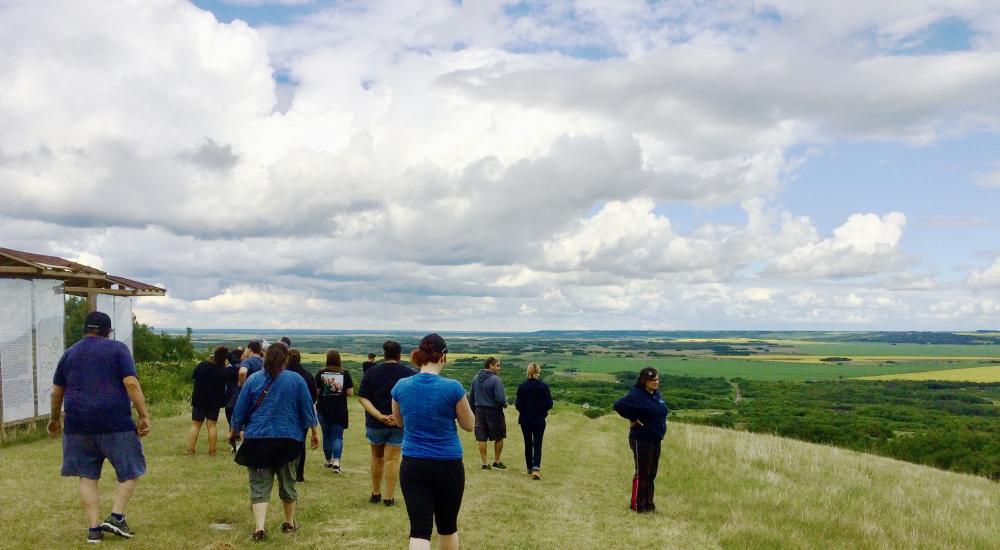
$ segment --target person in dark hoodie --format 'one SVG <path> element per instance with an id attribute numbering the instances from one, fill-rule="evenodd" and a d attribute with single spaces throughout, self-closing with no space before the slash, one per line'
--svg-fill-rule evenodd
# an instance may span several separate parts
<path id="1" fill-rule="evenodd" d="M 472 388 L 470 392 L 470 401 L 475 413 L 475 437 L 477 441 L 482 462 L 482 470 L 490 470 L 491 466 L 487 462 L 487 441 L 494 441 L 494 460 L 492 467 L 503 470 L 507 468 L 501 461 L 503 442 L 506 437 L 506 423 L 503 410 L 507 405 L 503 384 L 498 374 L 502 366 L 498 359 L 490 357 L 485 361 L 484 369 L 477 374 L 472 383 Z"/>
<path id="2" fill-rule="evenodd" d="M 232 350 L 227 358 L 228 364 L 225 368 L 226 380 L 225 416 L 230 427 L 232 426 L 232 416 L 236 401 L 240 392 L 239 373 L 240 365 L 244 351 L 243 347 Z M 235 454 L 236 449 L 234 445 L 230 450 Z"/>
<path id="3" fill-rule="evenodd" d="M 655 368 L 647 367 L 640 371 L 636 384 L 630 392 L 615 402 L 614 408 L 617 413 L 630 421 L 629 444 L 633 454 L 635 467 L 630 508 L 638 513 L 655 511 L 654 496 L 654 482 L 657 472 L 662 440 L 666 432 L 666 420 L 669 410 L 659 391 L 659 374 Z"/>
<path id="4" fill-rule="evenodd" d="M 291 349 L 288 353 L 288 360 L 286 369 L 301 376 L 306 383 L 310 393 L 314 405 L 317 400 L 318 396 L 318 389 L 312 375 L 301 366 L 301 353 L 295 349 Z M 300 448 L 299 460 L 296 469 L 296 482 L 304 482 L 304 465 L 306 458 L 306 451 L 305 440 L 304 438 Z M 284 343 L 288 338 L 282 338 L 278 343 Z"/>
<path id="5" fill-rule="evenodd" d="M 516 396 L 515 407 L 520 413 L 518 421 L 524 438 L 525 456 L 527 472 L 535 480 L 541 479 L 540 470 L 542 443 L 548 411 L 554 406 L 549 386 L 539 379 L 540 369 L 538 363 L 529 363 L 527 370 L 527 379 L 519 385 Z"/>

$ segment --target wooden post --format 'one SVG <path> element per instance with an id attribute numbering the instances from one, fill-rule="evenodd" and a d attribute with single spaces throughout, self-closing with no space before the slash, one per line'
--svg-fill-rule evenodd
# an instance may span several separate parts
<path id="1" fill-rule="evenodd" d="M 96 291 L 89 291 L 87 294 L 87 298 L 88 312 L 93 312 L 97 310 L 97 297 L 98 293 Z M 95 288 L 96 285 L 94 280 L 91 279 L 87 281 L 87 288 Z"/>

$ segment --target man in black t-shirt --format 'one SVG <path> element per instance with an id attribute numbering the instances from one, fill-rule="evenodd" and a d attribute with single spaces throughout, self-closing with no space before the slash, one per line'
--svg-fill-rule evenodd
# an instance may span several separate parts
<path id="1" fill-rule="evenodd" d="M 382 500 L 386 506 L 394 505 L 394 490 L 398 479 L 403 431 L 392 414 L 391 391 L 399 380 L 416 374 L 411 369 L 400 363 L 401 348 L 398 342 L 386 341 L 383 346 L 385 362 L 370 368 L 364 375 L 358 393 L 359 401 L 366 411 L 366 436 L 371 446 L 371 465 L 372 487 L 370 502 L 376 504 Z M 385 479 L 385 496 L 384 500 L 381 489 L 383 475 Z"/>

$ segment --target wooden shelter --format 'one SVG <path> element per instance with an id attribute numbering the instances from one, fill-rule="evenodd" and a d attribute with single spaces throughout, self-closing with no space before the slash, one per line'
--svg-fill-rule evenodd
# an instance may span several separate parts
<path id="1" fill-rule="evenodd" d="M 88 298 L 88 310 L 93 311 L 97 309 L 97 295 L 128 296 L 165 296 L 165 289 L 117 276 L 113 276 L 94 268 L 58 257 L 14 250 L 0 247 L 0 278 L 58 279 L 64 281 L 64 293 Z"/>
<path id="2" fill-rule="evenodd" d="M 132 333 L 132 298 L 139 296 L 165 296 L 166 289 L 110 274 L 103 271 L 58 257 L 20 251 L 0 247 L 0 428 L 48 416 L 53 373 L 64 350 L 65 294 L 86 297 L 90 312 L 97 310 L 110 314 L 115 339 L 125 342 L 131 349 Z"/>

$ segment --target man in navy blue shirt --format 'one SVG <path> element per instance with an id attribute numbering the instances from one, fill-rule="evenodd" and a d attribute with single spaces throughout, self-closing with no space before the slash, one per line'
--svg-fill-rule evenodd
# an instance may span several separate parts
<path id="1" fill-rule="evenodd" d="M 87 543 L 100 542 L 105 531 L 130 539 L 134 534 L 125 520 L 125 509 L 134 491 L 138 478 L 145 473 L 146 465 L 140 438 L 150 433 L 150 419 L 131 353 L 123 343 L 109 339 L 112 324 L 109 316 L 101 312 L 91 312 L 86 317 L 83 338 L 67 350 L 60 360 L 54 376 L 48 432 L 56 438 L 63 429 L 61 418 L 64 403 L 66 417 L 63 438 L 63 461 L 61 476 L 78 477 L 82 507 L 88 522 Z M 111 463 L 116 473 L 118 483 L 111 515 L 102 523 L 99 519 L 100 498 L 98 483 L 105 458 Z M 131 415 L 132 404 L 138 413 L 138 423 L 134 422 Z"/>
<path id="2" fill-rule="evenodd" d="M 403 439 L 403 430 L 397 423 L 397 419 L 393 416 L 391 391 L 398 381 L 416 374 L 412 369 L 401 363 L 401 345 L 394 341 L 387 341 L 383 344 L 384 362 L 369 369 L 363 376 L 358 393 L 358 398 L 366 413 L 366 437 L 371 447 L 371 462 L 372 492 L 369 500 L 373 505 L 381 502 L 386 506 L 394 506 L 394 491 L 398 479 L 400 463 L 400 452 Z M 385 480 L 385 499 L 381 491 L 383 476 Z"/>

